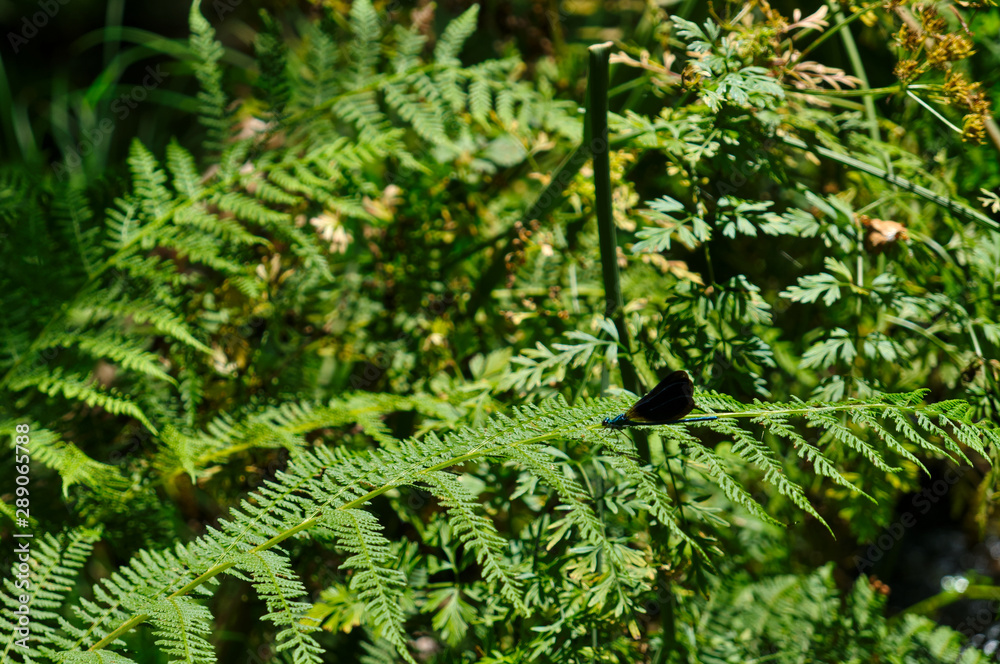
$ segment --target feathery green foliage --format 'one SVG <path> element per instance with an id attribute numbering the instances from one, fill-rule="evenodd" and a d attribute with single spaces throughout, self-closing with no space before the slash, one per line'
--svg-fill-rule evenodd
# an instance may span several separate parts
<path id="1" fill-rule="evenodd" d="M 425 489 L 441 504 L 452 539 L 476 559 L 486 587 L 524 619 L 545 615 L 547 598 L 524 582 L 525 562 L 512 559 L 513 542 L 506 541 L 459 476 L 444 471 L 480 463 L 511 464 L 523 470 L 532 487 L 520 500 L 547 493 L 565 507 L 565 515 L 551 523 L 543 548 L 566 555 L 572 579 L 586 582 L 582 599 L 589 610 L 621 617 L 641 609 L 635 600 L 651 590 L 649 562 L 627 537 L 611 536 L 594 502 L 616 511 L 640 508 L 663 527 L 669 539 L 688 544 L 696 555 L 704 556 L 698 534 L 683 522 L 655 469 L 642 467 L 634 460 L 634 450 L 597 422 L 621 402 L 606 399 L 573 408 L 557 399 L 494 418 L 479 430 L 462 429 L 442 438 L 433 433 L 366 453 L 320 447 L 297 453 L 293 461 L 206 535 L 172 550 L 141 551 L 125 569 L 93 588 L 96 602 L 81 600 L 77 627 L 64 626 L 77 637 L 67 649 L 108 647 L 141 623 L 150 622 L 164 651 L 191 662 L 214 660 L 205 636 L 210 615 L 200 601 L 223 573 L 252 583 L 268 607 L 264 618 L 278 626 L 278 650 L 289 650 L 295 662 L 320 661 L 321 648 L 310 633 L 317 627 L 306 615 L 312 604 L 301 600 L 305 590 L 282 543 L 292 536 L 310 535 L 347 554 L 340 566 L 353 572 L 349 589 L 367 607 L 362 619 L 370 630 L 393 645 L 410 662 L 405 630 L 407 574 L 393 566 L 398 547 L 385 538 L 378 518 L 368 509 L 379 496 L 406 487 Z M 802 455 L 834 481 L 850 486 L 840 470 L 824 456 L 822 445 L 811 446 L 788 425 L 793 416 L 817 425 L 831 425 L 830 446 L 857 444 L 873 464 L 910 455 L 903 443 L 891 437 L 884 423 L 907 422 L 898 433 L 907 443 L 933 448 L 925 430 L 945 434 L 946 446 L 960 452 L 944 427 L 977 452 L 984 453 L 983 443 L 1000 443 L 1000 430 L 962 420 L 968 407 L 959 403 L 919 405 L 920 392 L 836 405 L 809 403 L 739 405 L 722 395 L 707 394 L 702 401 L 709 408 L 729 408 L 706 427 L 733 437 L 732 460 L 725 460 L 680 427 L 668 430 L 681 441 L 693 470 L 705 472 L 734 503 L 767 520 L 774 521 L 726 470 L 732 462 L 752 464 L 763 472 L 764 480 L 798 507 L 822 521 L 770 448 L 760 443 L 748 427 L 760 424 L 768 434 L 812 449 Z M 585 444 L 602 452 L 615 489 L 599 499 L 576 477 L 575 462 L 555 445 Z M 884 431 L 882 450 L 867 446 L 844 425 L 824 419 L 837 412 Z M 66 641 L 53 638 L 44 646 L 67 648 Z M 324 620 L 345 620 L 331 610 Z M 920 429 L 908 423 L 914 416 L 921 421 Z M 437 599 L 440 614 L 450 610 Z"/>
<path id="2" fill-rule="evenodd" d="M 909 615 L 889 622 L 877 581 L 860 578 L 849 593 L 834 586 L 826 552 L 806 570 L 800 552 L 875 541 L 902 495 L 945 463 L 971 468 L 970 487 L 997 453 L 995 356 L 1000 336 L 993 299 L 999 243 L 993 221 L 958 201 L 943 166 L 920 158 L 891 131 L 880 141 L 863 106 L 842 98 L 861 79 L 803 57 L 826 38 L 824 12 L 785 20 L 775 9 L 719 7 L 726 19 L 668 17 L 652 4 L 644 10 L 642 43 L 621 42 L 612 94 L 610 174 L 631 363 L 649 386 L 664 367 L 688 369 L 699 386 L 697 406 L 718 420 L 648 429 L 650 454 L 599 422 L 627 408 L 635 395 L 602 398 L 623 352 L 600 279 L 593 179 L 577 103 L 578 57 L 526 61 L 509 46 L 501 59 L 486 59 L 479 6 L 439 22 L 430 7 L 387 15 L 369 0 L 356 0 L 344 15 L 323 10 L 289 23 L 262 14 L 251 57 L 227 49 L 196 1 L 189 12 L 190 39 L 159 48 L 184 60 L 192 89 L 179 92 L 199 119 L 181 139 L 134 140 L 106 182 L 91 178 L 92 163 L 63 180 L 12 167 L 0 172 L 0 283 L 6 311 L 0 323 L 0 435 L 30 428 L 33 525 L 67 533 L 38 540 L 33 643 L 27 651 L 9 645 L 0 661 L 155 661 L 210 662 L 232 655 L 225 612 L 247 627 L 239 648 L 270 644 L 287 662 L 320 662 L 334 652 L 356 662 L 543 661 L 798 661 L 817 651 L 841 661 L 978 661 L 953 631 Z M 15 608 L 19 591 L 7 583 L 2 601 Z M 989 497 L 994 470 L 980 484 Z"/>

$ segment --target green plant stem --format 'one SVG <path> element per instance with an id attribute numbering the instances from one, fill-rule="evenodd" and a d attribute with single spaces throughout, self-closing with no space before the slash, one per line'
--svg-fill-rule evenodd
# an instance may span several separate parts
<path id="1" fill-rule="evenodd" d="M 804 90 L 786 85 L 782 87 L 788 92 L 813 96 L 819 96 L 836 98 L 839 97 L 869 97 L 890 95 L 898 93 L 904 90 L 903 86 L 898 84 L 879 88 L 851 89 L 843 90 L 821 89 L 814 89 Z"/>
<path id="2" fill-rule="evenodd" d="M 919 325 L 905 319 L 890 315 L 885 315 L 885 322 L 892 325 L 898 325 L 906 328 L 920 335 L 941 349 L 942 352 L 946 353 L 954 364 L 958 366 L 964 364 L 955 351 L 955 347 L 945 342 L 935 334 Z"/>
<path id="3" fill-rule="evenodd" d="M 908 89 L 906 94 L 910 97 L 933 115 L 944 124 L 957 133 L 961 134 L 962 129 L 952 123 L 940 113 L 917 95 Z"/>
<path id="4" fill-rule="evenodd" d="M 595 204 L 599 238 L 603 283 L 605 291 L 605 315 L 612 319 L 618 333 L 620 345 L 624 352 L 619 358 L 623 384 L 636 394 L 643 394 L 643 389 L 632 359 L 633 348 L 625 317 L 617 259 L 617 242 L 612 207 L 610 172 L 610 151 L 608 125 L 608 104 L 609 60 L 612 41 L 589 47 L 589 72 L 587 108 L 587 118 L 590 131 L 587 139 L 593 159 L 595 194 Z M 636 436 L 636 445 L 639 456 L 647 464 L 650 460 L 648 441 L 645 436 Z"/>
<path id="5" fill-rule="evenodd" d="M 781 136 L 780 140 L 790 146 L 815 152 L 825 157 L 874 176 L 908 191 L 934 203 L 952 212 L 974 221 L 990 231 L 1000 230 L 1000 223 L 971 208 L 898 176 L 872 165 L 849 156 L 819 145 L 810 145 L 799 139 L 789 136 Z"/>
<path id="6" fill-rule="evenodd" d="M 984 358 L 983 352 L 976 335 L 971 320 L 967 324 L 968 332 L 973 345 L 976 356 L 980 358 Z"/>
<path id="7" fill-rule="evenodd" d="M 854 73 L 861 81 L 862 89 L 867 91 L 870 87 L 862 59 L 850 29 L 839 29 L 840 34 Z M 879 141 L 878 118 L 872 96 L 864 94 L 863 102 L 869 127 L 869 134 L 873 141 Z M 848 22 L 837 3 L 828 0 L 827 4 L 833 14 L 838 20 L 838 26 L 845 26 Z"/>
<path id="8" fill-rule="evenodd" d="M 805 414 L 810 413 L 838 411 L 847 411 L 861 409 L 870 409 L 899 407 L 891 403 L 877 404 L 862 402 L 860 403 L 850 403 L 827 406 L 818 406 L 806 404 L 802 407 L 773 410 L 756 410 L 717 412 L 711 412 L 707 413 L 718 419 L 754 418 L 764 416 Z M 629 425 L 633 429 L 638 429 L 643 427 L 666 426 L 673 426 L 677 424 L 685 424 L 684 419 L 668 424 L 640 425 Z M 598 430 L 604 427 L 602 423 L 595 423 L 587 428 L 594 430 Z M 927 406 L 908 406 L 915 411 L 923 410 Z M 695 424 L 706 424 L 712 420 L 704 420 Z M 690 417 L 699 417 L 697 412 Z"/>
<path id="9" fill-rule="evenodd" d="M 945 591 L 914 604 L 890 619 L 890 623 L 897 621 L 906 615 L 928 615 L 959 600 L 1000 600 L 1000 587 L 992 586 L 975 585 L 967 587 L 964 592 L 950 591 Z"/>
<path id="10" fill-rule="evenodd" d="M 864 357 L 863 349 L 864 339 L 861 328 L 862 324 L 862 320 L 863 302 L 869 299 L 865 293 L 866 296 L 855 297 L 855 320 L 854 325 L 855 347 L 856 358 Z M 856 244 L 857 249 L 855 283 L 859 288 L 863 288 L 864 284 L 864 256 L 865 246 L 863 241 L 858 241 Z M 851 363 L 850 371 L 852 375 L 860 372 L 857 361 Z M 860 225 L 853 225 L 854 230 L 858 233 L 860 240 L 861 232 Z"/>

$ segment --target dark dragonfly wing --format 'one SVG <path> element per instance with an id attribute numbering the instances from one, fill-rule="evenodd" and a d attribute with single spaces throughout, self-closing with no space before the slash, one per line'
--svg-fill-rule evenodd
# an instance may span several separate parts
<path id="1" fill-rule="evenodd" d="M 670 374 L 625 413 L 627 420 L 639 423 L 664 423 L 684 417 L 694 408 L 693 391 L 692 381 L 686 372 L 681 369 Z"/>

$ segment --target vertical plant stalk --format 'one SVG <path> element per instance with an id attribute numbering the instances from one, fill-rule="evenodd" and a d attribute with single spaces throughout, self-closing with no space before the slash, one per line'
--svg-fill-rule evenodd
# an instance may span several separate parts
<path id="1" fill-rule="evenodd" d="M 623 385 L 640 396 L 644 392 L 632 359 L 633 348 L 626 322 L 618 268 L 616 232 L 612 211 L 608 117 L 609 63 L 612 42 L 589 46 L 589 71 L 586 125 L 589 129 L 585 136 L 592 157 L 595 189 L 595 207 L 598 228 L 603 281 L 605 296 L 605 315 L 612 319 L 618 333 L 619 343 L 624 351 L 619 357 Z M 650 455 L 647 436 L 636 435 L 637 452 L 644 462 L 649 463 Z"/>
<path id="2" fill-rule="evenodd" d="M 828 5 L 832 14 L 838 22 L 839 32 L 854 73 L 861 81 L 862 88 L 867 91 L 870 87 L 864 64 L 849 26 L 849 22 L 837 3 L 828 0 Z M 878 119 L 872 95 L 864 95 L 862 100 L 864 105 L 870 138 L 874 141 L 880 141 Z M 888 156 L 886 160 L 888 166 Z"/>

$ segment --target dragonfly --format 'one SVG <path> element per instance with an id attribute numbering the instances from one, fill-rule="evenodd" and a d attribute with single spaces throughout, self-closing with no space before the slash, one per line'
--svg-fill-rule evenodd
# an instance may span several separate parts
<path id="1" fill-rule="evenodd" d="M 604 427 L 615 430 L 619 430 L 632 426 L 649 426 L 715 420 L 717 416 L 703 416 L 683 419 L 694 407 L 694 390 L 692 381 L 686 371 L 679 370 L 671 373 L 624 413 L 611 418 L 605 418 L 602 423 Z"/>

